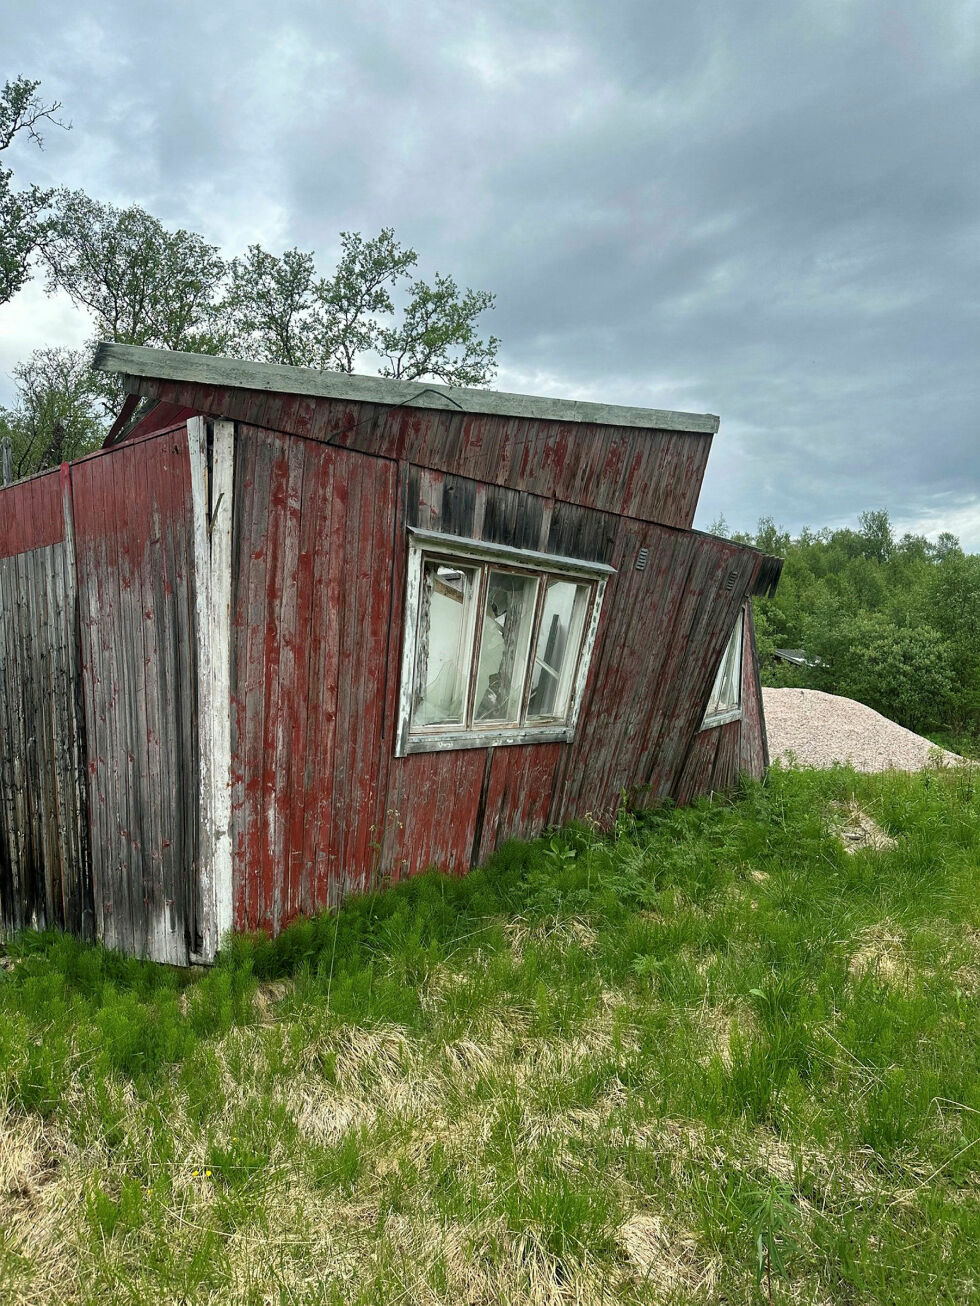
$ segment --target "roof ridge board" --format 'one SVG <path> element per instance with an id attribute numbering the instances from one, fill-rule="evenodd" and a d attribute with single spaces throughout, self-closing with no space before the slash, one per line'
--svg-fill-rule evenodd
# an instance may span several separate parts
<path id="1" fill-rule="evenodd" d="M 485 389 L 453 387 L 427 381 L 409 382 L 395 379 L 247 361 L 225 357 L 103 342 L 98 345 L 93 365 L 96 370 L 153 379 L 354 401 L 400 407 L 421 407 L 472 413 L 713 435 L 720 425 L 718 416 L 516 394 Z"/>

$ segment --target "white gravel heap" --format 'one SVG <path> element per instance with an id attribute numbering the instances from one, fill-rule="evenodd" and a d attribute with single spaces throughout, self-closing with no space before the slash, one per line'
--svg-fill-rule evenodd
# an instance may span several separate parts
<path id="1" fill-rule="evenodd" d="M 762 694 L 771 760 L 792 760 L 799 765 L 823 768 L 838 762 L 850 762 L 858 772 L 877 772 L 890 769 L 917 771 L 932 765 L 961 764 L 964 760 L 854 700 L 815 690 L 792 688 L 764 688 Z"/>

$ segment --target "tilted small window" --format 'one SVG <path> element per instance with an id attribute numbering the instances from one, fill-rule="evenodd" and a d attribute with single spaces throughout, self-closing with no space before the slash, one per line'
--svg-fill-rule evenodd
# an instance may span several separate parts
<path id="1" fill-rule="evenodd" d="M 608 566 L 413 529 L 410 536 L 399 728 L 397 754 L 572 738 L 593 647 L 606 580 L 612 569 Z"/>
<path id="2" fill-rule="evenodd" d="M 741 714 L 742 656 L 744 626 L 744 608 L 739 614 L 721 660 L 701 728 L 719 725 L 739 718 Z"/>

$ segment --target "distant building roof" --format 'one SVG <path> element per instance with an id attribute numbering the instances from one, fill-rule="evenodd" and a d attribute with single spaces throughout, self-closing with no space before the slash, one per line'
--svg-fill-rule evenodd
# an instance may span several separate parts
<path id="1" fill-rule="evenodd" d="M 810 667 L 826 665 L 823 660 L 817 656 L 811 657 L 802 649 L 772 649 L 772 655 L 777 659 L 797 666 Z"/>

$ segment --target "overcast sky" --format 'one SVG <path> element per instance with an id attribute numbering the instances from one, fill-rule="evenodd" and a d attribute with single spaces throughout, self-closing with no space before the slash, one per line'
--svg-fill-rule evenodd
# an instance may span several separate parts
<path id="1" fill-rule="evenodd" d="M 0 79 L 28 74 L 62 102 L 74 130 L 48 133 L 46 152 L 10 151 L 20 178 L 82 187 L 100 200 L 140 204 L 165 221 L 198 230 L 233 254 L 250 242 L 317 249 L 327 267 L 340 229 L 373 233 L 386 224 L 419 251 L 422 272 L 443 271 L 499 297 L 486 326 L 502 339 L 499 388 L 720 414 L 697 524 L 724 513 L 732 528 L 751 528 L 763 513 L 789 528 L 853 523 L 861 509 L 886 507 L 901 529 L 952 531 L 980 551 L 980 268 L 980 4 L 975 0 L 632 0 L 361 3 L 101 0 L 97 7 L 39 1 L 2 6 Z M 36 281 L 0 312 L 0 402 L 10 401 L 10 368 L 38 345 L 85 341 L 88 323 Z"/>

